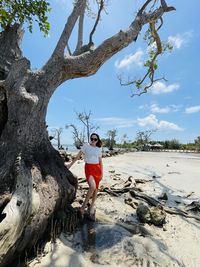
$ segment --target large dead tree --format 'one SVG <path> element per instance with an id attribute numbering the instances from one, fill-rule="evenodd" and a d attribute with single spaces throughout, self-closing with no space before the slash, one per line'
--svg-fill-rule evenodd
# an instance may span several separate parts
<path id="1" fill-rule="evenodd" d="M 174 9 L 161 0 L 160 6 L 154 7 L 155 1 L 147 0 L 138 12 L 128 28 L 119 32 L 102 42 L 99 46 L 95 47 L 93 38 L 99 19 L 102 8 L 103 0 L 99 2 L 99 11 L 93 28 L 89 37 L 88 44 L 83 45 L 83 21 L 86 5 L 86 0 L 77 0 L 71 13 L 66 22 L 64 29 L 52 54 L 47 63 L 38 71 L 31 71 L 29 60 L 23 56 L 20 45 L 23 35 L 22 26 L 17 24 L 10 27 L 0 33 L 0 209 L 1 213 L 0 232 L 0 266 L 2 267 L 9 263 L 17 255 L 34 246 L 46 230 L 56 212 L 74 199 L 77 181 L 64 165 L 60 156 L 50 143 L 45 121 L 48 103 L 55 90 L 67 80 L 94 75 L 103 64 L 115 54 L 136 40 L 143 26 L 158 20 L 166 13 Z M 74 52 L 69 49 L 68 43 L 73 29 L 79 21 L 79 26 L 77 46 Z M 65 53 L 67 47 L 69 54 Z"/>

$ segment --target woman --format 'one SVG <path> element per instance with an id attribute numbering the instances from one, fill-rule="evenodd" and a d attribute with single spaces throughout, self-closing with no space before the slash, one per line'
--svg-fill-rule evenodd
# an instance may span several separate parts
<path id="1" fill-rule="evenodd" d="M 90 144 L 84 144 L 80 151 L 70 164 L 67 165 L 68 169 L 80 158 L 82 153 L 84 154 L 85 166 L 85 174 L 89 187 L 86 197 L 80 209 L 80 210 L 82 217 L 84 216 L 84 212 L 91 197 L 92 197 L 92 201 L 90 207 L 90 215 L 91 219 L 95 219 L 95 202 L 97 195 L 99 184 L 102 178 L 103 172 L 102 156 L 101 149 L 102 143 L 100 139 L 98 134 L 94 133 L 92 133 L 90 137 Z"/>

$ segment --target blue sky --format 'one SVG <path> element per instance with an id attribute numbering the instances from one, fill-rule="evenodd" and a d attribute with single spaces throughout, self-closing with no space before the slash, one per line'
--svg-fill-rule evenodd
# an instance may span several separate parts
<path id="1" fill-rule="evenodd" d="M 130 87 L 121 87 L 116 75 L 121 74 L 125 77 L 139 78 L 144 72 L 143 64 L 147 54 L 147 47 L 143 40 L 144 29 L 139 36 L 137 42 L 130 45 L 105 63 L 94 76 L 67 81 L 58 88 L 50 101 L 46 120 L 50 130 L 56 128 L 63 128 L 61 139 L 64 144 L 73 144 L 71 131 L 64 128 L 66 124 L 73 123 L 80 127 L 75 112 L 92 111 L 92 122 L 100 127 L 98 133 L 105 138 L 108 130 L 116 128 L 118 133 L 117 138 L 119 142 L 126 133 L 129 140 L 134 140 L 137 132 L 156 128 L 157 130 L 151 138 L 155 140 L 168 140 L 175 138 L 184 143 L 193 142 L 196 137 L 200 135 L 200 76 L 199 43 L 200 45 L 199 16 L 200 2 L 196 0 L 189 2 L 185 0 L 169 0 L 167 5 L 173 5 L 177 10 L 164 15 L 164 24 L 160 31 L 161 39 L 173 43 L 174 51 L 159 58 L 159 64 L 158 76 L 167 78 L 167 82 L 162 80 L 156 83 L 149 93 L 139 96 L 131 97 L 132 92 Z M 72 8 L 71 0 L 50 0 L 52 10 L 49 16 L 51 28 L 48 38 L 44 38 L 36 25 L 31 35 L 26 29 L 22 45 L 25 57 L 30 58 L 32 69 L 41 68 L 51 54 L 62 31 L 68 15 Z M 94 37 L 95 45 L 99 44 L 105 39 L 116 33 L 121 29 L 126 29 L 132 20 L 136 11 L 140 6 L 141 0 L 110 0 L 107 10 L 109 15 L 104 14 Z M 86 23 L 85 42 L 86 40 L 94 21 L 88 18 Z M 72 48 L 76 45 L 76 28 L 69 43 Z"/>

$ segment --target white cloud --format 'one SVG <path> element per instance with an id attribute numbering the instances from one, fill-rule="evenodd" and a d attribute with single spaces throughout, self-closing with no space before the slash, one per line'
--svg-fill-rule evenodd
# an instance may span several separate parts
<path id="1" fill-rule="evenodd" d="M 182 131 L 184 130 L 184 129 L 175 124 L 174 123 L 162 120 L 162 121 L 159 122 L 158 129 L 166 131 L 165 130 L 169 131 L 167 130 Z"/>
<path id="2" fill-rule="evenodd" d="M 150 126 L 157 127 L 158 123 L 158 121 L 155 115 L 151 114 L 148 116 L 143 118 L 139 118 L 137 119 L 139 126 L 145 127 L 146 126 Z"/>
<path id="3" fill-rule="evenodd" d="M 74 100 L 70 98 L 64 97 L 64 99 L 65 101 L 70 103 L 74 103 Z"/>
<path id="4" fill-rule="evenodd" d="M 167 86 L 165 83 L 158 81 L 157 83 L 156 81 L 150 89 L 151 93 L 154 94 L 158 94 L 169 93 L 179 89 L 180 85 L 177 83 L 172 84 Z"/>
<path id="5" fill-rule="evenodd" d="M 183 128 L 182 128 L 175 124 L 171 122 L 162 120 L 160 122 L 153 113 L 148 116 L 143 118 L 138 118 L 137 121 L 139 126 L 143 127 L 150 126 L 158 129 L 161 130 L 165 131 L 166 130 L 183 131 Z"/>
<path id="6" fill-rule="evenodd" d="M 175 105 L 171 105 L 164 107 L 162 107 L 162 108 L 157 105 L 159 104 L 152 104 L 150 107 L 151 112 L 156 113 L 167 113 L 174 112 L 178 111 L 179 107 Z"/>
<path id="7" fill-rule="evenodd" d="M 200 112 L 200 105 L 196 105 L 198 106 L 192 106 L 188 108 L 185 109 L 185 112 L 188 114 Z"/>
<path id="8" fill-rule="evenodd" d="M 168 38 L 168 42 L 170 42 L 173 46 L 174 48 L 179 49 L 183 47 L 186 43 L 188 43 L 191 38 L 193 34 L 192 31 L 188 31 L 190 32 L 186 32 L 181 35 L 182 34 L 178 34 L 174 36 L 169 36 Z"/>
<path id="9" fill-rule="evenodd" d="M 144 55 L 144 51 L 143 53 L 142 49 L 138 49 L 138 50 L 135 54 L 131 54 L 127 55 L 121 60 L 117 60 L 115 63 L 115 67 L 119 69 L 125 68 L 128 69 L 134 64 L 138 65 L 136 66 L 141 66 L 143 65 L 142 56 Z"/>
<path id="10" fill-rule="evenodd" d="M 160 108 L 162 107 L 160 107 L 156 104 L 152 104 L 150 107 L 151 112 L 156 113 L 169 113 L 170 112 L 170 108 L 168 106 L 166 107 Z"/>
<path id="11" fill-rule="evenodd" d="M 116 128 L 129 128 L 133 126 L 136 122 L 135 120 L 125 118 L 115 117 L 105 117 L 107 118 L 103 118 L 95 119 L 98 121 L 104 123 L 102 124 L 110 125 Z"/>
<path id="12" fill-rule="evenodd" d="M 168 41 L 172 44 L 174 48 L 180 49 L 182 46 L 184 42 L 184 40 L 179 36 L 169 36 L 168 39 Z"/>

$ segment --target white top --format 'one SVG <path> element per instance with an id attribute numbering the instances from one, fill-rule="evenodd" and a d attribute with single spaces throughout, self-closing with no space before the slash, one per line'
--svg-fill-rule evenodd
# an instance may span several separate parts
<path id="1" fill-rule="evenodd" d="M 94 164 L 98 164 L 99 162 L 99 157 L 103 156 L 102 155 L 101 150 L 101 148 L 94 146 L 96 147 L 89 145 L 91 144 L 86 143 L 82 146 L 81 150 L 84 154 L 84 157 L 85 163 Z"/>

